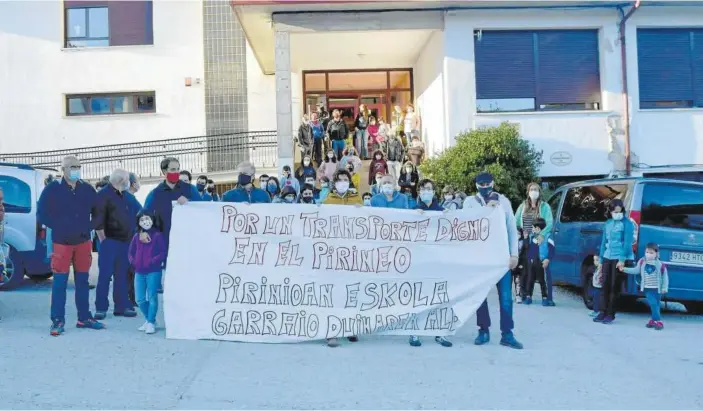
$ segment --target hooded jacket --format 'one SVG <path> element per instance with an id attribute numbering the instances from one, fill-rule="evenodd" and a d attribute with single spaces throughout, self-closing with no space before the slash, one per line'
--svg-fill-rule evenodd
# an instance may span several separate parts
<path id="1" fill-rule="evenodd" d="M 371 185 L 373 184 L 376 174 L 379 173 L 388 174 L 388 166 L 384 154 L 381 150 L 376 150 L 373 154 L 373 158 L 370 164 L 368 178 L 368 184 Z M 377 161 L 376 156 L 380 154 L 381 159 Z"/>
<path id="2" fill-rule="evenodd" d="M 362 196 L 355 192 L 347 191 L 342 197 L 335 191 L 330 192 L 323 202 L 323 204 L 342 205 L 363 205 L 363 200 Z"/>

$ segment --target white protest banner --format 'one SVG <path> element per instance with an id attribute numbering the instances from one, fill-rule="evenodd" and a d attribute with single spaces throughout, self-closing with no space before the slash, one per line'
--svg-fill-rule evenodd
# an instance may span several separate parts
<path id="1" fill-rule="evenodd" d="M 443 336 L 453 334 L 472 317 L 490 290 L 507 271 L 509 256 L 505 217 L 501 208 L 484 208 L 443 213 L 352 206 L 220 203 L 191 203 L 174 207 L 167 269 L 165 275 L 164 311 L 168 339 L 207 339 L 272 343 L 295 342 L 366 334 Z"/>

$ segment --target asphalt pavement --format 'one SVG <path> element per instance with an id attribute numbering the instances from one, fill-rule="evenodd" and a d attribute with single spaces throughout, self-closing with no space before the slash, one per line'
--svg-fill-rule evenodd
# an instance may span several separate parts
<path id="1" fill-rule="evenodd" d="M 657 331 L 644 328 L 649 314 L 644 304 L 618 315 L 614 325 L 593 324 L 578 296 L 567 290 L 555 290 L 557 307 L 515 305 L 516 336 L 526 347 L 520 352 L 499 345 L 497 302 L 495 291 L 489 298 L 494 326 L 491 344 L 474 347 L 475 326 L 464 326 L 453 339 L 454 347 L 445 349 L 426 337 L 419 349 L 409 346 L 405 337 L 362 337 L 360 342 L 331 349 L 318 342 L 286 345 L 166 340 L 163 329 L 151 336 L 136 331 L 144 319 L 106 318 L 107 329 L 99 331 L 76 329 L 73 296 L 68 296 L 66 333 L 59 338 L 49 336 L 49 301 L 51 280 L 39 284 L 28 280 L 17 290 L 0 294 L 0 409 L 446 409 L 703 409 L 703 317 L 685 314 L 680 306 L 674 304 L 664 312 L 665 330 Z"/>

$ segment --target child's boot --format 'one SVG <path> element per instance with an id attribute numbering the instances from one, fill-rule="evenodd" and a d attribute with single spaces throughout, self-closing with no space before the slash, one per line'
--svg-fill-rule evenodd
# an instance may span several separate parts
<path id="1" fill-rule="evenodd" d="M 646 325 L 647 328 L 655 328 L 657 322 L 652 319 L 650 319 Z"/>
<path id="2" fill-rule="evenodd" d="M 656 321 L 655 327 L 654 325 L 655 330 L 662 330 L 664 327 L 664 325 L 662 321 Z"/>

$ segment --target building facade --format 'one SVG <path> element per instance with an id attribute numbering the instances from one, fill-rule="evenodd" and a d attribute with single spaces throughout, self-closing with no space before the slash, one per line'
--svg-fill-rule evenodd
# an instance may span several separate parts
<path id="1" fill-rule="evenodd" d="M 517 124 L 523 136 L 544 152 L 543 178 L 598 176 L 623 168 L 627 134 L 635 168 L 703 164 L 703 6 L 703 2 L 643 2 L 622 25 L 623 17 L 636 3 L 601 1 L 454 1 L 450 2 L 384 1 L 375 2 L 163 0 L 126 2 L 90 1 L 0 2 L 0 122 L 3 126 L 0 154 L 21 153 L 276 129 L 275 166 L 292 163 L 294 155 L 293 137 L 303 114 L 320 102 L 353 115 L 361 102 L 387 118 L 394 106 L 413 102 L 421 118 L 421 135 L 431 154 L 451 146 L 455 135 L 463 130 L 509 121 Z M 266 166 L 262 153 L 205 137 L 206 171 L 221 171 L 245 157 Z M 621 48 L 621 26 L 625 36 L 625 54 Z"/>

